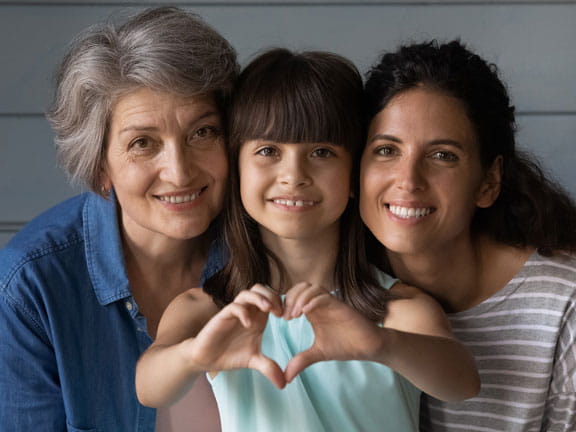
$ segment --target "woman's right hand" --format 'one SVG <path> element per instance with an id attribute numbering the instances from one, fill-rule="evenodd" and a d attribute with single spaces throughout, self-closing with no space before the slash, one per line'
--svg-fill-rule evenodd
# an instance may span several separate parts
<path id="1" fill-rule="evenodd" d="M 276 362 L 262 354 L 261 349 L 262 336 L 267 323 L 269 312 L 277 316 L 282 316 L 282 302 L 280 296 L 261 284 L 256 284 L 251 289 L 240 292 L 232 303 L 226 306 L 209 320 L 195 338 L 185 342 L 189 344 L 190 359 L 197 369 L 212 371 L 218 371 L 243 368 L 249 368 L 257 370 L 279 388 L 283 388 L 286 384 L 284 373 Z"/>

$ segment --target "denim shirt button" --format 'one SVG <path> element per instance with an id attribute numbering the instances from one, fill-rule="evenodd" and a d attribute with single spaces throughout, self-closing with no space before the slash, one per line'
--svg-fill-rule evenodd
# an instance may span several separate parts
<path id="1" fill-rule="evenodd" d="M 132 311 L 133 307 L 132 303 L 130 301 L 126 301 L 125 304 L 126 308 L 128 311 Z"/>

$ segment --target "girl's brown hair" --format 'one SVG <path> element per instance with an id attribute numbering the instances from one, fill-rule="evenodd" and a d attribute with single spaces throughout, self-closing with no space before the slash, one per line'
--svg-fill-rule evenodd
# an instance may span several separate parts
<path id="1" fill-rule="evenodd" d="M 257 224 L 245 211 L 240 198 L 238 157 L 241 146 L 246 140 L 261 139 L 276 142 L 297 143 L 328 142 L 342 146 L 351 154 L 353 162 L 352 178 L 354 183 L 351 187 L 356 196 L 360 152 L 365 138 L 365 125 L 363 120 L 362 79 L 354 65 L 343 57 L 327 52 L 293 53 L 285 49 L 273 49 L 259 56 L 249 64 L 241 74 L 232 98 L 229 122 L 229 143 L 230 175 L 227 206 L 224 211 L 224 236 L 230 259 L 224 268 L 205 283 L 204 290 L 212 295 L 218 305 L 222 306 L 232 301 L 239 292 L 257 283 L 270 284 L 272 262 L 284 276 L 283 265 L 263 243 Z M 340 298 L 370 319 L 381 320 L 385 315 L 389 293 L 378 285 L 367 262 L 364 244 L 364 229 L 359 216 L 357 200 L 352 197 L 340 220 L 340 238 L 335 273 Z"/>

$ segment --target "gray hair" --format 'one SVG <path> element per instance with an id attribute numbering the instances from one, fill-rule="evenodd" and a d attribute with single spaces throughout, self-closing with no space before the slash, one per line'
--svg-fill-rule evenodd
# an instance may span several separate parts
<path id="1" fill-rule="evenodd" d="M 235 50 L 222 36 L 196 15 L 174 7 L 161 7 L 149 9 L 129 19 L 122 25 L 118 27 L 110 23 L 90 27 L 76 38 L 57 71 L 55 100 L 47 116 L 56 135 L 55 141 L 60 164 L 73 184 L 84 184 L 101 195 L 101 174 L 104 162 L 107 132 L 113 107 L 118 97 L 130 91 L 141 87 L 178 94 L 182 96 L 213 95 L 222 109 L 230 93 L 239 68 Z"/>

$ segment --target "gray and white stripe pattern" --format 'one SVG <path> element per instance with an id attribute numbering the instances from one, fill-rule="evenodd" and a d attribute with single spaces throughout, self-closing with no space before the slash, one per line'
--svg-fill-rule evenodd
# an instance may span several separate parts
<path id="1" fill-rule="evenodd" d="M 467 311 L 449 315 L 455 335 L 474 352 L 482 382 L 482 389 L 477 397 L 464 402 L 445 403 L 423 395 L 421 415 L 421 431 L 509 432 L 576 431 L 576 258 L 564 255 L 547 258 L 535 253 L 516 276 L 497 294 Z"/>

